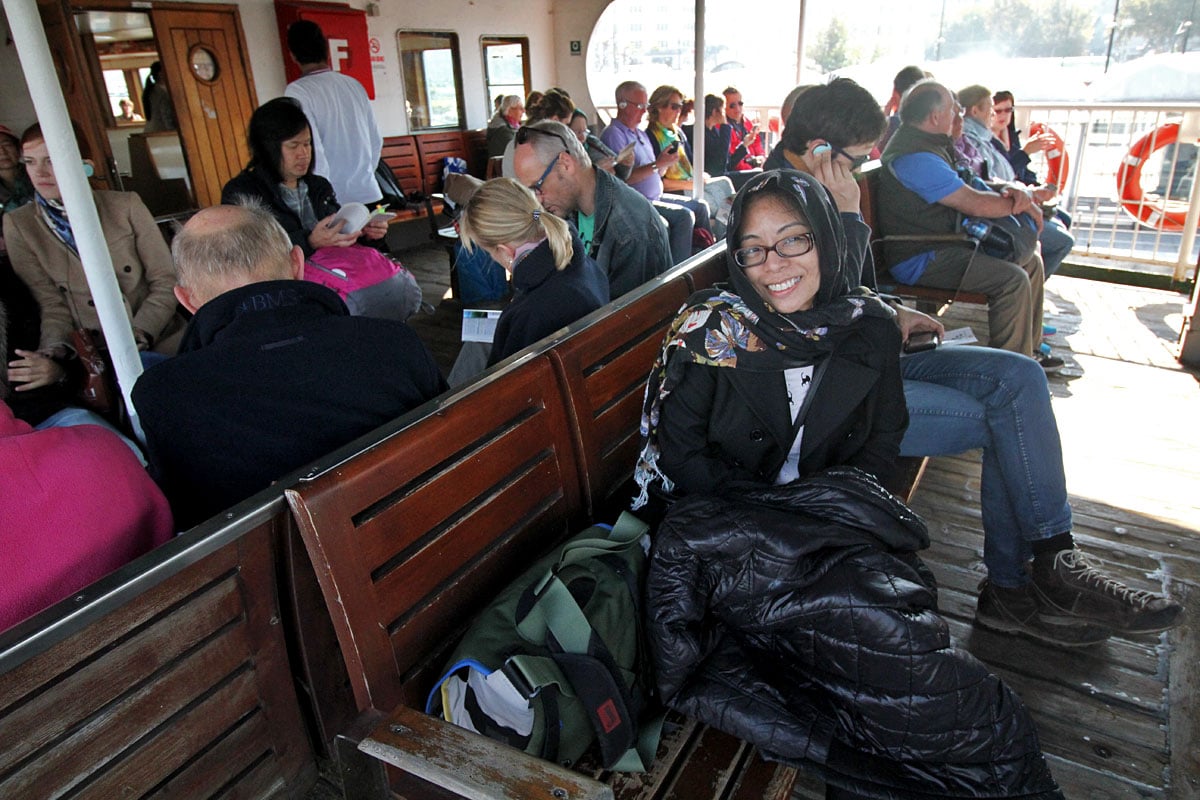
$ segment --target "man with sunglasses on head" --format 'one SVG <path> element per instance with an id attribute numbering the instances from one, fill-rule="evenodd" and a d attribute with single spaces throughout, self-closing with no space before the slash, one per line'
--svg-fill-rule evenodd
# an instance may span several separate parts
<path id="1" fill-rule="evenodd" d="M 900 447 L 901 456 L 941 456 L 977 449 L 984 451 L 980 496 L 987 577 L 981 586 L 975 620 L 985 628 L 1024 635 L 1059 646 L 1085 646 L 1103 641 L 1112 633 L 1140 634 L 1173 627 L 1181 621 L 1181 606 L 1161 596 L 1124 586 L 1095 567 L 1073 544 L 1071 508 L 1067 497 L 1060 438 L 1043 369 L 1027 356 L 987 347 L 958 346 L 933 349 L 900 359 L 909 424 Z M 870 231 L 858 213 L 859 193 L 854 177 L 886 123 L 871 93 L 846 78 L 802 93 L 788 118 L 783 141 L 768 160 L 767 168 L 791 167 L 810 173 L 830 190 L 844 222 L 848 257 L 860 259 L 862 284 L 875 287 L 875 272 L 869 244 Z M 904 342 L 921 332 L 944 333 L 940 322 L 891 299 Z"/>
<path id="2" fill-rule="evenodd" d="M 611 298 L 615 299 L 667 270 L 672 262 L 666 224 L 653 205 L 643 196 L 609 172 L 594 167 L 583 146 L 569 128 L 557 121 L 542 120 L 517 130 L 513 157 L 513 177 L 533 191 L 546 210 L 574 224 L 587 252 L 608 275 Z"/>
<path id="3" fill-rule="evenodd" d="M 730 154 L 735 153 L 744 143 L 746 152 L 742 159 L 729 165 L 731 170 L 736 171 L 753 170 L 763 166 L 765 159 L 765 151 L 759 135 L 758 123 L 751 123 L 744 115 L 744 103 L 741 93 L 734 87 L 730 86 L 722 91 L 725 98 L 725 112 L 726 120 L 733 130 L 730 145 Z"/>

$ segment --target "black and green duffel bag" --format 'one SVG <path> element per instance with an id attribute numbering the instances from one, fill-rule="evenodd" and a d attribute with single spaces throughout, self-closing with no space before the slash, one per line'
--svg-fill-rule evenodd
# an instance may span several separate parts
<path id="1" fill-rule="evenodd" d="M 644 541 L 647 525 L 625 512 L 614 527 L 594 525 L 533 566 L 500 594 L 469 628 L 428 700 L 426 712 L 546 759 L 570 766 L 598 738 L 605 768 L 632 771 L 645 770 L 654 756 L 661 718 L 639 727 L 653 683 L 649 671 L 649 656 L 643 647 L 640 600 L 646 560 Z"/>

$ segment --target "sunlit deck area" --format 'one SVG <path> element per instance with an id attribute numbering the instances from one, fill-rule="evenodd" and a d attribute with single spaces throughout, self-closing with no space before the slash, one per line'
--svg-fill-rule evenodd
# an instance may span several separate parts
<path id="1" fill-rule="evenodd" d="M 1036 718 L 1050 763 L 1068 798 L 1200 798 L 1200 720 L 1197 713 L 1200 611 L 1200 434 L 1197 374 L 1182 367 L 1174 358 L 1185 298 L 1178 294 L 1055 276 L 1047 285 L 1046 321 L 1059 329 L 1050 341 L 1068 369 L 1049 380 L 1062 437 L 1078 543 L 1130 586 L 1171 593 L 1186 605 L 1185 625 L 1168 633 L 1137 638 L 1115 637 L 1096 648 L 1067 651 L 977 629 L 972 625 L 977 587 L 983 575 L 979 504 L 979 453 L 932 460 L 912 505 L 928 521 L 933 545 L 925 556 L 941 583 L 940 606 L 959 642 L 1015 686 Z M 438 302 L 448 286 L 445 252 L 424 248 L 399 254 L 420 280 L 438 314 L 419 317 L 414 324 L 447 370 L 457 348 L 457 305 Z M 947 328 L 969 326 L 986 342 L 986 316 L 981 306 L 960 305 L 946 313 Z M 796 798 L 823 798 L 821 783 L 803 777 Z"/>

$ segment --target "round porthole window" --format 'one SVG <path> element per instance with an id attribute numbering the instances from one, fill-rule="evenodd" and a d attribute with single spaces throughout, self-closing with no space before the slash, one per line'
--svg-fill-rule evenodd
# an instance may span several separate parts
<path id="1" fill-rule="evenodd" d="M 196 46 L 190 53 L 189 62 L 190 68 L 194 76 L 198 79 L 205 82 L 211 82 L 217 77 L 218 69 L 215 57 L 211 51 L 202 46 Z"/>

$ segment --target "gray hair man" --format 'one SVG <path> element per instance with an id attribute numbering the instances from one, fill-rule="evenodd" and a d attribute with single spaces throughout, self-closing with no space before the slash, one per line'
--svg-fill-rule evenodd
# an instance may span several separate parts
<path id="1" fill-rule="evenodd" d="M 176 297 L 194 314 L 176 356 L 147 369 L 133 389 L 133 399 L 145 430 L 150 472 L 170 500 L 177 525 L 186 529 L 263 488 L 294 470 L 389 421 L 441 393 L 446 385 L 427 349 L 406 324 L 391 320 L 351 316 L 336 292 L 301 279 L 304 257 L 270 213 L 259 207 L 219 206 L 199 211 L 176 237 L 172 247 L 179 275 Z"/>
<path id="2" fill-rule="evenodd" d="M 588 253 L 608 275 L 611 297 L 618 297 L 665 271 L 672 263 L 665 222 L 647 199 L 611 174 L 594 166 L 579 140 L 569 128 L 557 121 L 543 120 L 519 129 L 513 159 L 514 177 L 533 191 L 547 210 L 575 224 Z"/>
<path id="3" fill-rule="evenodd" d="M 959 231 L 960 215 L 981 218 L 1000 218 L 1029 212 L 1041 227 L 1041 214 L 1026 188 L 1008 184 L 999 192 L 976 189 L 964 182 L 956 172 L 951 131 L 964 112 L 954 96 L 942 84 L 929 80 L 917 83 L 905 94 L 900 107 L 901 125 L 883 153 L 878 197 L 880 233 L 885 236 L 944 236 Z M 953 241 L 934 242 L 911 240 L 885 242 L 884 257 L 892 276 L 905 283 L 982 293 L 988 297 L 990 344 L 1033 357 L 1041 339 L 1044 273 L 1041 257 L 1036 252 L 1021 264 L 1010 263 Z M 1046 369 L 1062 368 L 1062 360 L 1038 354 Z"/>

